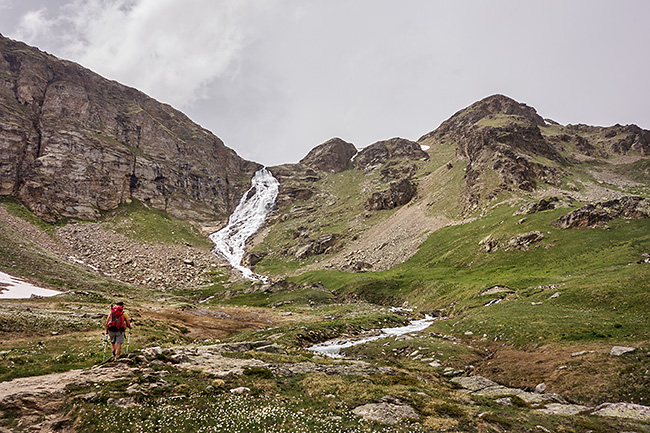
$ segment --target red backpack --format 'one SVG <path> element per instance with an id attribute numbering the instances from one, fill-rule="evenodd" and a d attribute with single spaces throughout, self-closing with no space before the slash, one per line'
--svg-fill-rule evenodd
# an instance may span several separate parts
<path id="1" fill-rule="evenodd" d="M 106 330 L 115 332 L 118 331 L 125 331 L 126 326 L 123 309 L 122 305 L 113 306 L 109 317 L 106 324 Z"/>

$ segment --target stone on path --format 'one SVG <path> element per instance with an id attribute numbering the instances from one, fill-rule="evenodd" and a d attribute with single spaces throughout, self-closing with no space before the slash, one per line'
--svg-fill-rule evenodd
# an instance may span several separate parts
<path id="1" fill-rule="evenodd" d="M 233 394 L 245 394 L 250 392 L 251 391 L 250 388 L 241 386 L 243 387 L 239 387 L 231 389 L 230 388 L 230 392 Z"/>
<path id="2" fill-rule="evenodd" d="M 616 346 L 614 346 L 610 351 L 610 355 L 613 356 L 620 356 L 627 353 L 631 353 L 635 351 L 636 349 L 632 347 Z"/>

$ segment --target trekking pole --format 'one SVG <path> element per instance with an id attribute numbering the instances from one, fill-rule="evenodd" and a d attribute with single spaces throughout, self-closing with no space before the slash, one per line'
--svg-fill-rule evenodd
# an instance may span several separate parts
<path id="1" fill-rule="evenodd" d="M 131 334 L 131 328 L 129 328 L 128 338 L 127 339 L 126 354 L 128 354 L 129 347 Z"/>
<path id="2" fill-rule="evenodd" d="M 106 361 L 105 360 L 105 356 L 107 345 L 108 339 L 108 335 L 109 334 L 105 333 L 104 344 L 103 357 L 102 362 Z"/>

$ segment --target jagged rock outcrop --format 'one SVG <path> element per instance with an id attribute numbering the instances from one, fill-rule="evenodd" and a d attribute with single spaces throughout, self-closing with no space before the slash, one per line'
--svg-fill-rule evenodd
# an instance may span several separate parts
<path id="1" fill-rule="evenodd" d="M 309 257 L 315 255 L 319 255 L 327 252 L 331 248 L 335 245 L 337 236 L 332 233 L 326 233 L 313 240 L 306 244 L 300 247 L 294 254 L 296 258 L 301 259 Z"/>
<path id="2" fill-rule="evenodd" d="M 590 228 L 603 227 L 611 220 L 617 218 L 628 218 L 637 219 L 650 217 L 650 200 L 645 198 L 633 196 L 626 196 L 621 198 L 593 204 L 588 204 L 567 214 L 552 222 L 551 225 L 561 228 Z"/>
<path id="3" fill-rule="evenodd" d="M 340 172 L 352 166 L 351 158 L 358 152 L 353 144 L 346 142 L 339 138 L 332 138 L 326 142 L 313 148 L 299 163 L 318 171 L 327 172 Z"/>
<path id="4" fill-rule="evenodd" d="M 528 251 L 528 250 L 532 244 L 537 243 L 543 240 L 545 236 L 539 231 L 533 231 L 525 233 L 506 239 L 502 237 L 494 237 L 490 235 L 478 243 L 484 252 L 492 252 L 501 249 L 508 251 L 517 250 Z"/>
<path id="5" fill-rule="evenodd" d="M 393 138 L 391 139 L 374 143 L 361 150 L 354 160 L 354 165 L 358 168 L 364 171 L 384 164 L 390 160 L 429 160 L 428 154 L 422 150 L 421 146 L 415 142 L 401 138 Z"/>
<path id="6" fill-rule="evenodd" d="M 378 210 L 391 209 L 408 203 L 417 193 L 417 185 L 409 179 L 403 179 L 395 182 L 391 182 L 390 187 L 388 190 L 380 192 L 376 192 L 371 195 L 365 204 L 365 210 Z"/>
<path id="7" fill-rule="evenodd" d="M 623 126 L 618 124 L 610 127 L 590 126 L 589 125 L 577 124 L 577 125 L 566 125 L 566 134 L 561 137 L 566 140 L 575 140 L 578 148 L 586 154 L 596 154 L 600 156 L 622 155 L 630 153 L 637 153 L 645 156 L 650 155 L 650 131 L 642 129 L 636 125 L 627 125 Z"/>
<path id="8" fill-rule="evenodd" d="M 259 165 L 242 159 L 219 139 L 170 106 L 158 102 L 136 90 L 106 79 L 74 63 L 61 60 L 19 42 L 0 36 L 0 195 L 15 195 L 38 216 L 48 221 L 54 221 L 64 217 L 95 219 L 104 211 L 135 199 L 183 219 L 204 220 L 222 219 L 232 211 Z"/>
<path id="9" fill-rule="evenodd" d="M 320 180 L 320 176 L 316 171 L 301 164 L 286 164 L 268 168 L 271 172 L 280 182 L 278 194 L 276 202 L 278 208 L 283 208 L 297 201 L 301 201 L 308 200 L 314 193 L 313 183 Z"/>
<path id="10" fill-rule="evenodd" d="M 554 209 L 562 207 L 566 207 L 570 206 L 573 201 L 569 198 L 562 198 L 553 196 L 554 197 L 543 198 L 536 202 L 532 202 L 524 204 L 513 214 L 514 216 L 519 215 L 527 215 Z"/>

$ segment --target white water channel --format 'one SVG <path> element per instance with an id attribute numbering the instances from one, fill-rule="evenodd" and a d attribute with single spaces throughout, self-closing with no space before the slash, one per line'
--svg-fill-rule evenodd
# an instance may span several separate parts
<path id="1" fill-rule="evenodd" d="M 307 349 L 313 351 L 332 358 L 342 358 L 341 350 L 350 347 L 393 336 L 398 336 L 421 331 L 430 326 L 434 321 L 439 319 L 426 315 L 424 319 L 416 320 L 411 321 L 409 325 L 401 327 L 381 329 L 381 334 L 361 338 L 337 339 L 328 341 L 311 346 Z"/>
<path id="2" fill-rule="evenodd" d="M 278 194 L 279 181 L 265 168 L 256 172 L 252 180 L 251 188 L 243 195 L 238 205 L 230 217 L 226 226 L 209 237 L 215 245 L 214 251 L 224 257 L 232 267 L 240 271 L 246 279 L 266 281 L 266 277 L 256 274 L 250 269 L 240 264 L 245 253 L 246 241 L 262 227 L 268 215 L 273 208 Z"/>
<path id="3" fill-rule="evenodd" d="M 53 296 L 59 294 L 61 292 L 36 286 L 21 279 L 2 272 L 0 272 L 0 299 L 25 299 L 29 298 L 33 295 L 42 296 Z"/>

